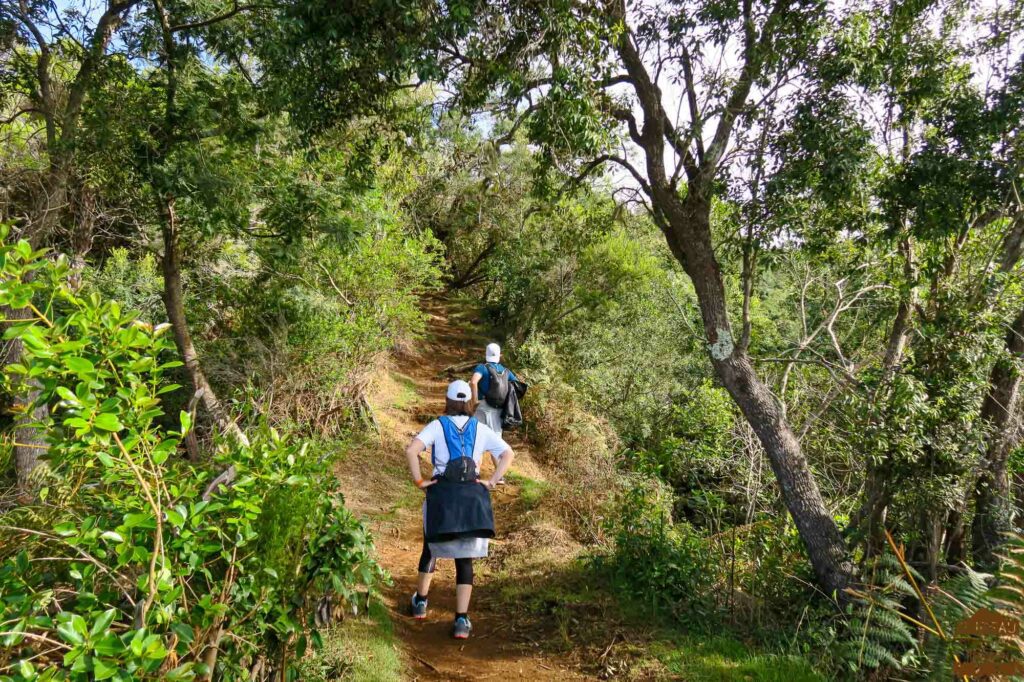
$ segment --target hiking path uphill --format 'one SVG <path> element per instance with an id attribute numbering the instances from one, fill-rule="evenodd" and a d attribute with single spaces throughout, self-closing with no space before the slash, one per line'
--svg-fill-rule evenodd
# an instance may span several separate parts
<path id="1" fill-rule="evenodd" d="M 474 629 L 469 640 L 459 641 L 449 637 L 454 611 L 454 566 L 451 560 L 439 560 L 429 598 L 430 610 L 426 621 L 416 621 L 407 616 L 407 604 L 416 587 L 417 565 L 422 543 L 421 509 L 422 493 L 411 486 L 403 449 L 425 424 L 443 412 L 445 387 L 452 378 L 468 379 L 473 367 L 467 365 L 480 355 L 487 340 L 473 336 L 474 320 L 456 318 L 449 303 L 435 302 L 429 308 L 428 332 L 417 351 L 406 355 L 375 381 L 368 400 L 380 438 L 379 450 L 372 446 L 355 461 L 347 460 L 338 471 L 351 509 L 370 523 L 379 560 L 392 577 L 393 585 L 384 588 L 384 597 L 406 660 L 407 680 L 575 680 L 596 679 L 583 674 L 572 658 L 542 651 L 536 639 L 542 634 L 501 609 L 488 579 L 492 560 L 478 560 L 470 614 Z M 501 486 L 492 495 L 498 537 L 491 543 L 491 554 L 529 550 L 503 543 L 503 539 L 524 523 L 517 502 L 521 491 L 514 476 L 508 485 Z M 513 434 L 505 434 L 517 456 L 511 470 L 535 481 L 544 481 L 544 472 L 531 456 L 528 446 Z M 487 476 L 493 471 L 490 459 L 485 454 L 482 475 Z"/>

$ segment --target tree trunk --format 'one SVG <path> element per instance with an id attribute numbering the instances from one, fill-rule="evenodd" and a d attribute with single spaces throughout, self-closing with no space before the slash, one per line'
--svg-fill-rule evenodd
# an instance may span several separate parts
<path id="1" fill-rule="evenodd" d="M 650 74 L 628 31 L 622 33 L 616 47 L 644 115 L 642 130 L 630 112 L 621 115 L 628 121 L 630 138 L 643 150 L 647 178 L 641 184 L 651 200 L 652 212 L 672 251 L 692 281 L 696 292 L 711 361 L 719 378 L 741 410 L 763 446 L 781 490 L 782 497 L 801 535 L 821 588 L 844 601 L 848 596 L 844 591 L 853 579 L 854 567 L 830 511 L 825 504 L 802 450 L 773 395 L 757 376 L 743 346 L 734 339 L 728 314 L 723 276 L 714 253 L 710 223 L 711 201 L 716 172 L 729 140 L 734 121 L 744 107 L 760 63 L 753 49 L 746 51 L 744 67 L 729 97 L 713 139 L 706 151 L 699 145 L 696 159 L 676 131 L 669 131 L 671 119 L 663 107 L 661 90 Z M 681 156 L 688 180 L 685 199 L 678 193 L 674 180 L 668 179 L 665 164 L 666 138 Z M 627 19 L 626 2 L 619 0 L 608 7 L 624 23 Z M 785 8 L 785 3 L 777 3 L 772 16 Z"/>
<path id="2" fill-rule="evenodd" d="M 40 457 L 47 449 L 45 434 L 32 425 L 47 419 L 48 409 L 47 404 L 36 404 L 40 395 L 39 384 L 32 380 L 25 380 L 20 383 L 18 392 L 11 397 L 11 408 L 15 415 L 14 438 L 13 452 L 18 495 L 24 502 L 30 500 L 36 487 L 33 475 L 39 464 Z M 20 339 L 12 339 L 5 345 L 3 361 L 5 366 L 22 360 L 23 345 Z M 5 306 L 1 309 L 5 320 L 30 320 L 34 314 L 26 308 L 16 310 Z"/>
<path id="3" fill-rule="evenodd" d="M 974 493 L 975 514 L 972 526 L 972 546 L 975 562 L 981 567 L 992 568 L 997 564 L 996 550 L 1005 539 L 1004 534 L 1012 530 L 1012 502 L 1007 466 L 1008 459 L 1016 440 L 1014 416 L 1018 401 L 1021 377 L 1016 366 L 1024 357 L 1024 309 L 1012 323 L 1006 339 L 1006 350 L 1008 357 L 1000 358 L 995 364 L 990 374 L 989 389 L 981 409 L 981 421 L 989 430 L 989 442 L 982 459 Z"/>
<path id="4" fill-rule="evenodd" d="M 168 319 L 172 326 L 175 342 L 194 390 L 220 430 L 228 434 L 240 443 L 247 444 L 247 439 L 237 425 L 230 419 L 209 383 L 201 367 L 186 320 L 181 272 L 179 234 L 176 218 L 174 197 L 167 196 L 160 199 L 158 207 L 162 224 L 164 251 L 162 266 L 164 281 L 164 292 L 163 297 Z"/>
<path id="5" fill-rule="evenodd" d="M 845 588 L 849 586 L 854 574 L 854 567 L 831 513 L 823 499 L 807 460 L 776 399 L 758 377 L 748 356 L 734 342 L 727 310 L 723 279 L 711 245 L 710 203 L 692 192 L 684 203 L 673 206 L 670 198 L 666 197 L 666 232 L 671 247 L 694 284 L 702 316 L 711 361 L 719 378 L 750 424 L 765 450 L 780 488 L 783 500 L 797 527 L 821 587 L 841 600 L 846 600 Z"/>

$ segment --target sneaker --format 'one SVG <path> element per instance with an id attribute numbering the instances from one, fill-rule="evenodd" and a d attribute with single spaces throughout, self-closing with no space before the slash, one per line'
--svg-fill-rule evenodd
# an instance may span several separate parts
<path id="1" fill-rule="evenodd" d="M 503 477 L 495 484 L 498 485 L 506 485 L 507 483 L 505 478 Z"/>
<path id="2" fill-rule="evenodd" d="M 472 628 L 472 624 L 467 616 L 457 616 L 453 624 L 452 633 L 453 638 L 458 639 L 467 639 L 469 636 Z"/>
<path id="3" fill-rule="evenodd" d="M 411 613 L 412 617 L 418 620 L 426 619 L 428 603 L 427 598 L 417 599 L 418 594 L 414 593 L 411 598 Z"/>

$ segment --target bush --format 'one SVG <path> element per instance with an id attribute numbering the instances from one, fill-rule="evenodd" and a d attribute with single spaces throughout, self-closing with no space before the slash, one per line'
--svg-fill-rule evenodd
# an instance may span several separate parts
<path id="1" fill-rule="evenodd" d="M 140 319 L 153 323 L 167 319 L 162 299 L 163 285 L 162 274 L 153 254 L 148 253 L 134 260 L 126 248 L 114 248 L 100 268 L 96 269 L 85 268 L 86 283 L 97 291 L 103 298 L 118 301 L 127 308 L 137 312 Z"/>
<path id="2" fill-rule="evenodd" d="M 166 325 L 151 327 L 96 294 L 81 298 L 66 285 L 68 270 L 64 260 L 48 261 L 25 242 L 0 245 L 0 304 L 33 311 L 34 317 L 9 327 L 4 337 L 21 339 L 26 349 L 21 362 L 5 368 L 4 388 L 15 391 L 29 379 L 40 388 L 38 401 L 50 406 L 46 421 L 38 425 L 47 435 L 46 467 L 34 502 L 3 513 L 0 517 L 0 662 L 6 680 L 185 680 L 208 675 L 223 679 L 264 679 L 289 667 L 317 637 L 315 613 L 323 597 L 344 598 L 378 578 L 366 532 L 345 509 L 328 461 L 308 455 L 306 444 L 290 441 L 264 423 L 247 445 L 220 443 L 213 461 L 218 470 L 234 469 L 231 487 L 206 488 L 211 475 L 178 457 L 179 444 L 192 425 L 189 413 L 180 414 L 180 428 L 166 429 L 160 398 L 178 387 L 164 381 L 164 371 L 179 364 L 171 357 Z"/>
<path id="3" fill-rule="evenodd" d="M 293 423 L 324 436 L 338 436 L 358 408 L 364 390 L 384 354 L 405 347 L 423 331 L 424 316 L 418 306 L 421 295 L 438 288 L 442 277 L 438 262 L 440 246 L 429 233 L 410 237 L 397 224 L 398 218 L 373 204 L 361 218 L 369 225 L 381 223 L 342 246 L 329 236 L 313 236 L 304 241 L 301 249 L 278 262 L 268 256 L 264 267 L 270 272 L 249 282 L 242 292 L 236 293 L 237 321 L 220 340 L 208 344 L 210 375 L 229 387 L 251 386 L 257 394 L 272 397 L 266 403 L 274 423 Z"/>
<path id="4" fill-rule="evenodd" d="M 717 557 L 705 540 L 686 523 L 673 523 L 670 512 L 672 501 L 671 492 L 664 484 L 652 479 L 634 478 L 631 486 L 617 499 L 616 512 L 607 528 L 614 541 L 613 554 L 594 557 L 599 569 L 604 571 L 619 592 L 642 607 L 649 607 L 652 613 L 690 624 L 706 624 L 706 618 L 715 611 L 712 589 L 719 576 Z"/>
<path id="5" fill-rule="evenodd" d="M 527 418 L 526 432 L 535 445 L 535 457 L 550 467 L 555 475 L 554 484 L 545 498 L 546 504 L 556 511 L 576 538 L 592 544 L 604 538 L 604 522 L 621 482 L 616 466 L 615 448 L 618 444 L 614 434 L 605 422 L 589 413 L 582 407 L 577 392 L 560 379 L 560 372 L 549 345 L 536 338 L 520 349 L 516 356 L 531 387 L 524 401 L 523 410 Z"/>

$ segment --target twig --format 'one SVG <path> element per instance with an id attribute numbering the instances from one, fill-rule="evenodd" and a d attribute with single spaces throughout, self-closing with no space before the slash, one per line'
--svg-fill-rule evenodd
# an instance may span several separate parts
<path id="1" fill-rule="evenodd" d="M 436 673 L 440 674 L 441 672 L 438 668 L 425 659 L 415 654 L 411 654 L 413 658 L 427 667 Z"/>

